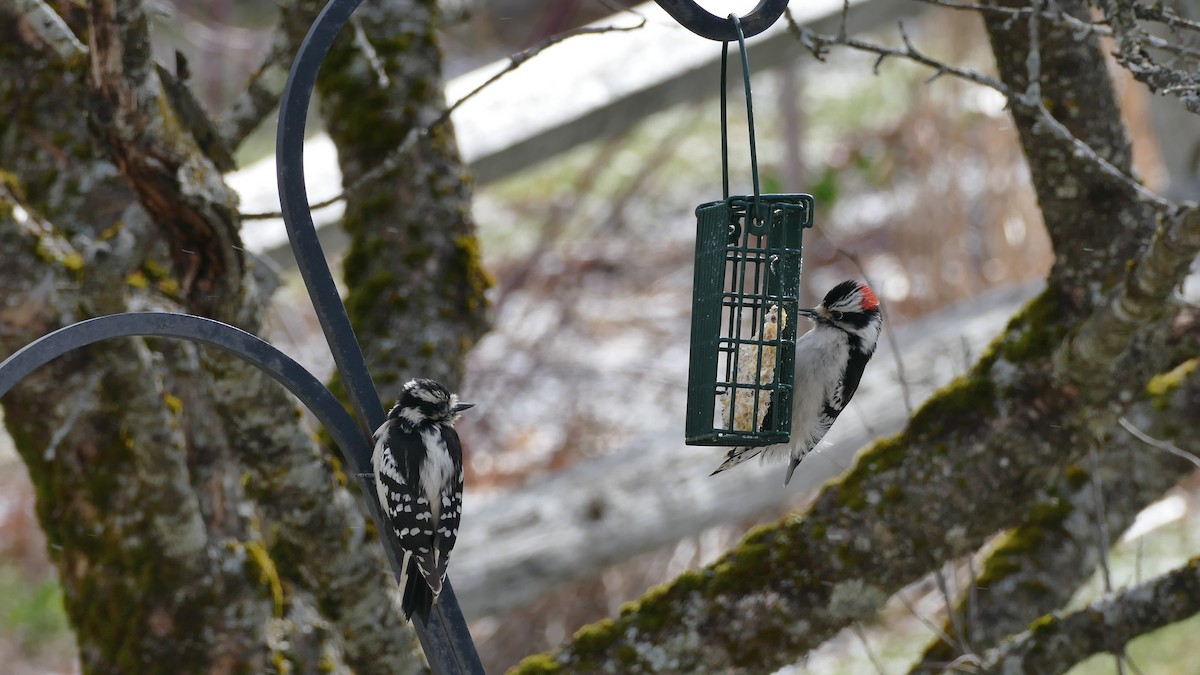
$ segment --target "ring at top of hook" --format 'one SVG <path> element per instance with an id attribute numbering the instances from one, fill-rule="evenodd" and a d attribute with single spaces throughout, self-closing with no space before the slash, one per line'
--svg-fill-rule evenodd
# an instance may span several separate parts
<path id="1" fill-rule="evenodd" d="M 731 42 L 738 40 L 738 34 L 732 19 L 715 16 L 699 6 L 692 0 L 655 0 L 658 4 L 681 25 L 700 36 L 716 41 Z M 750 14 L 740 18 L 744 37 L 748 38 L 763 32 L 777 21 L 786 8 L 789 0 L 761 0 Z"/>

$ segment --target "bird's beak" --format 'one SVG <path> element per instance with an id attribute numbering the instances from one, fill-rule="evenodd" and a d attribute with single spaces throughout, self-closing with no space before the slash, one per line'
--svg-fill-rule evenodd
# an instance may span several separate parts
<path id="1" fill-rule="evenodd" d="M 798 314 L 799 314 L 810 319 L 817 319 L 821 314 L 821 307 L 811 308 L 812 309 L 805 308 L 801 308 L 797 310 Z"/>
<path id="2" fill-rule="evenodd" d="M 476 405 L 472 403 L 458 403 L 453 409 L 455 413 L 458 413 L 473 407 Z"/>

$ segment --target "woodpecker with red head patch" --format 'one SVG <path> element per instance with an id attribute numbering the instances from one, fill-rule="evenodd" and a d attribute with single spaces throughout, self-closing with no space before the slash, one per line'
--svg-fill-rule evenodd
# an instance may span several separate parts
<path id="1" fill-rule="evenodd" d="M 819 444 L 857 389 L 866 365 L 873 354 L 882 328 L 882 318 L 877 297 L 867 284 L 852 279 L 837 285 L 827 293 L 820 305 L 812 309 L 802 309 L 797 312 L 815 323 L 814 327 L 797 340 L 795 355 L 795 377 L 792 398 L 792 431 L 790 442 L 767 446 L 733 448 L 713 474 L 726 470 L 756 456 L 766 461 L 787 456 L 790 460 L 784 483 L 789 483 L 796 468 L 804 457 Z M 769 410 L 763 426 L 771 425 Z"/>
<path id="2" fill-rule="evenodd" d="M 474 405 L 459 402 L 457 396 L 434 380 L 415 379 L 406 383 L 396 403 L 388 413 L 388 418 L 374 433 L 375 442 L 372 462 L 378 499 L 403 551 L 401 565 L 402 611 L 407 619 L 416 613 L 425 620 L 442 589 L 450 553 L 456 541 L 461 514 L 464 479 L 462 446 L 453 425 L 461 413 Z"/>

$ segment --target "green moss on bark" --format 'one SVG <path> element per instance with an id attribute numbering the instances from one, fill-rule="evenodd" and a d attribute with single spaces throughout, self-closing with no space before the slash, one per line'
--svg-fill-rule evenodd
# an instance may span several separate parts
<path id="1" fill-rule="evenodd" d="M 976 368 L 970 374 L 957 378 L 930 398 L 928 402 L 914 413 L 904 434 L 905 438 L 912 440 L 921 435 L 940 435 L 946 431 L 948 425 L 974 427 L 982 420 L 996 414 L 996 389 L 994 384 L 982 369 Z"/>
<path id="2" fill-rule="evenodd" d="M 1065 336 L 1068 324 L 1062 320 L 1067 313 L 1060 291 L 1049 285 L 1043 292 L 1029 301 L 1011 320 L 996 347 L 1000 355 L 1006 360 L 1015 364 L 1026 363 L 1049 358 Z"/>
<path id="3" fill-rule="evenodd" d="M 1200 359 L 1194 358 L 1183 362 L 1170 371 L 1156 375 L 1147 382 L 1146 391 L 1150 396 L 1155 406 L 1160 409 L 1166 409 L 1169 405 L 1168 398 L 1196 369 L 1200 363 Z"/>

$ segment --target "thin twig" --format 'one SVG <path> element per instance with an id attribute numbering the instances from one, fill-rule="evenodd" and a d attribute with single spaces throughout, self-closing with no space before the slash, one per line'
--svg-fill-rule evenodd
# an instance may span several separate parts
<path id="1" fill-rule="evenodd" d="M 948 646 L 955 648 L 959 646 L 954 641 L 942 628 L 919 613 L 905 595 L 902 591 L 897 593 L 897 596 L 910 613 L 931 631 L 937 638 Z"/>
<path id="2" fill-rule="evenodd" d="M 1041 0 L 1034 0 L 1031 7 L 1034 11 L 1030 11 L 1027 28 L 1029 36 L 1029 48 L 1026 58 L 1026 68 L 1027 80 L 1025 96 L 1028 101 L 1041 101 L 1040 82 L 1041 78 L 1040 69 L 1040 18 Z"/>
<path id="3" fill-rule="evenodd" d="M 1100 467 L 1099 456 L 1096 448 L 1094 444 L 1089 450 L 1090 472 L 1095 521 L 1098 537 L 1099 560 L 1101 568 L 1105 595 L 1111 594 L 1113 589 L 1111 569 L 1109 559 L 1110 540 L 1105 511 L 1102 481 L 1100 477 Z M 1115 665 L 1119 675 L 1125 675 L 1124 660 L 1124 648 L 1113 653 Z"/>
<path id="4" fill-rule="evenodd" d="M 968 630 L 982 629 L 978 616 L 978 595 L 977 591 L 978 587 L 977 582 L 978 576 L 974 567 L 973 555 L 966 555 L 966 563 L 968 568 L 969 580 L 968 591 L 966 599 L 967 606 L 965 613 L 966 623 Z"/>
<path id="5" fill-rule="evenodd" d="M 1017 93 L 997 79 L 976 71 L 951 65 L 928 56 L 915 47 L 901 24 L 899 29 L 904 46 L 902 50 L 860 40 L 820 34 L 797 23 L 789 10 L 784 10 L 789 32 L 819 60 L 823 60 L 830 46 L 841 46 L 877 55 L 875 73 L 887 58 L 900 58 L 923 65 L 936 71 L 927 81 L 933 81 L 944 75 L 949 75 L 993 89 L 1005 96 L 1010 106 L 1021 109 L 1035 116 L 1038 122 L 1055 137 L 1067 144 L 1073 157 L 1091 163 L 1105 175 L 1128 188 L 1145 201 L 1163 211 L 1172 211 L 1178 206 L 1148 189 L 1134 178 L 1119 169 L 1081 140 L 1051 114 L 1038 97 L 1029 95 L 1041 89 L 1031 79 L 1031 89 L 1023 93 Z M 1035 77 L 1040 71 L 1040 59 L 1035 57 L 1027 60 L 1027 68 Z M 1036 50 L 1031 49 L 1031 58 Z"/>
<path id="6" fill-rule="evenodd" d="M 644 27 L 647 21 L 643 18 L 636 26 L 585 26 L 551 36 L 534 46 L 510 56 L 508 65 L 448 107 L 428 125 L 411 128 L 399 145 L 381 162 L 335 196 L 311 205 L 310 210 L 317 210 L 347 199 L 390 173 L 402 164 L 409 151 L 420 138 L 427 137 L 431 131 L 448 121 L 453 113 L 463 104 L 547 48 L 579 35 L 634 31 Z M 242 221 L 269 219 L 283 217 L 279 212 L 242 214 Z"/>
<path id="7" fill-rule="evenodd" d="M 1112 583 L 1111 570 L 1108 562 L 1109 536 L 1105 515 L 1102 482 L 1099 476 L 1100 464 L 1097 452 L 1094 445 L 1089 451 L 1091 485 L 1093 493 L 1094 515 L 1098 533 L 1098 545 L 1101 554 L 1100 558 L 1103 586 L 1106 594 L 1111 593 L 1113 588 Z"/>
<path id="8" fill-rule="evenodd" d="M 936 584 L 943 598 L 952 628 L 955 634 L 957 646 L 960 652 L 966 654 L 973 652 L 968 643 L 967 638 L 950 594 L 944 573 L 943 568 L 939 567 L 934 573 Z"/>
<path id="9" fill-rule="evenodd" d="M 853 622 L 852 627 L 854 632 L 860 640 L 869 659 L 875 668 L 876 672 L 880 675 L 886 675 L 885 671 L 882 664 L 874 653 L 870 646 L 865 634 L 862 629 L 860 622 Z"/>
<path id="10" fill-rule="evenodd" d="M 1200 31 L 1200 22 L 1187 19 L 1176 14 L 1158 2 L 1151 5 L 1137 3 L 1132 6 L 1137 19 L 1166 24 L 1170 26 Z M 958 2 L 951 0 L 916 0 L 925 4 L 950 9 L 1005 15 L 1014 18 L 1034 12 L 1032 7 L 1006 7 L 993 4 L 980 4 L 969 2 Z M 1043 18 L 1066 23 L 1080 20 L 1060 11 L 1042 11 Z M 1100 29 L 1100 24 L 1091 24 Z"/>
<path id="11" fill-rule="evenodd" d="M 906 373 L 902 356 L 889 320 L 881 304 L 880 311 L 883 320 L 884 330 L 897 370 L 897 376 L 900 383 L 903 401 L 908 416 L 912 416 L 913 408 L 911 392 Z M 855 254 L 835 245 L 835 250 L 840 254 L 846 257 L 857 269 L 869 286 L 876 287 L 868 275 L 864 266 L 859 257 Z"/>
<path id="12" fill-rule="evenodd" d="M 1170 442 L 1154 438 L 1139 429 L 1122 416 L 1118 421 L 1131 435 L 1154 448 L 1168 452 L 1188 461 L 1200 469 L 1200 457 L 1192 453 L 1182 449 Z"/>
<path id="13" fill-rule="evenodd" d="M 353 30 L 353 37 L 355 45 L 363 55 L 376 77 L 378 87 L 384 89 L 390 86 L 390 79 L 387 74 L 382 60 L 377 51 L 371 43 L 362 25 L 361 19 L 356 15 L 351 14 L 350 23 Z"/>
<path id="14" fill-rule="evenodd" d="M 1143 20 L 1149 20 L 1163 23 L 1173 28 L 1183 28 L 1194 31 L 1200 32 L 1200 21 L 1191 20 L 1180 16 L 1160 3 L 1147 4 L 1141 3 L 1135 3 L 1133 8 L 1136 18 Z"/>
<path id="15" fill-rule="evenodd" d="M 1135 663 L 1128 655 L 1127 653 L 1123 653 L 1120 657 L 1125 664 L 1128 665 L 1135 675 L 1144 675 L 1144 673 Z"/>

